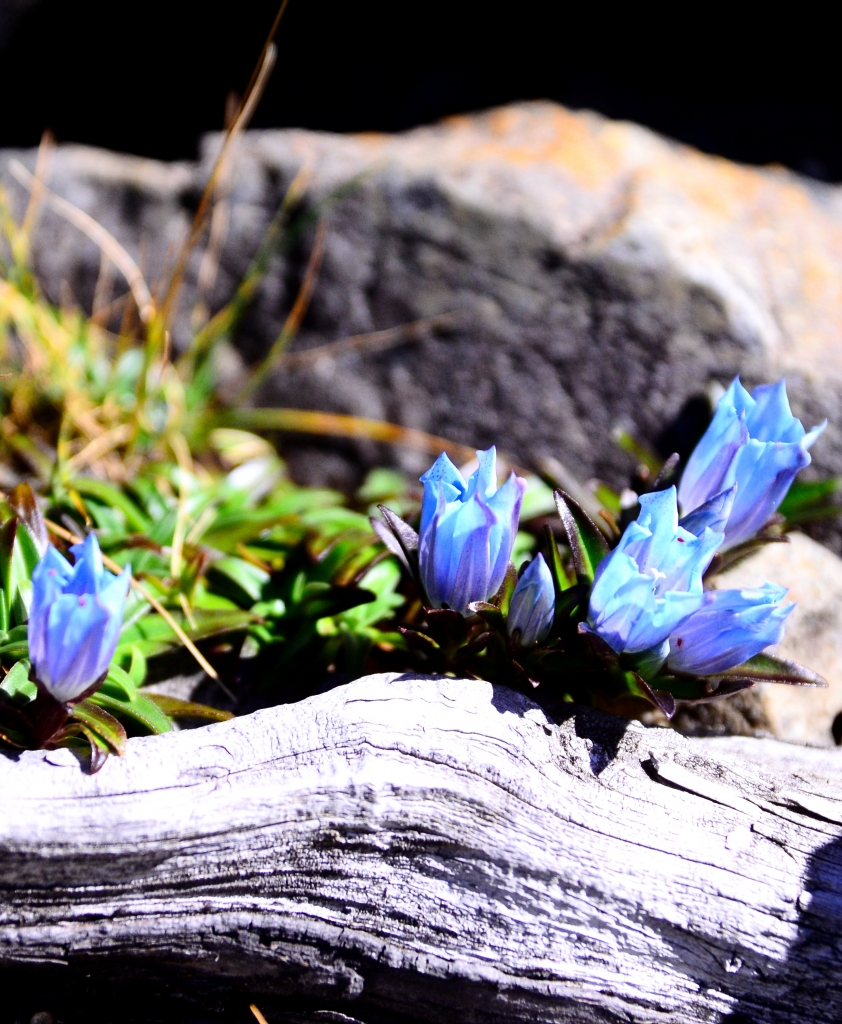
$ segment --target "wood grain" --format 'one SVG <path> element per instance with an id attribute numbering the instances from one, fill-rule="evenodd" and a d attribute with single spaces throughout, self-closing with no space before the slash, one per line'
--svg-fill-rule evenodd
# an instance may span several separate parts
<path id="1" fill-rule="evenodd" d="M 552 717 L 527 698 L 484 682 L 375 675 L 310 699 L 202 729 L 130 741 L 127 754 L 91 777 L 67 750 L 0 758 L 0 969 L 66 964 L 70 973 L 173 980 L 184 986 L 303 997 L 314 1012 L 331 1010 L 365 1022 L 710 1021 L 816 1022 L 842 1020 L 842 778 L 840 753 L 758 740 L 692 739 L 566 705 Z"/>

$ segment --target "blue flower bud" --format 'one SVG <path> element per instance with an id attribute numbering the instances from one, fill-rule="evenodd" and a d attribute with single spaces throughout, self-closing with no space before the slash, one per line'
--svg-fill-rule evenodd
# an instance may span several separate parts
<path id="1" fill-rule="evenodd" d="M 471 602 L 487 600 L 495 594 L 503 582 L 517 529 L 525 482 L 514 474 L 498 489 L 496 485 L 496 451 L 493 447 L 485 452 L 477 452 L 479 467 L 467 482 L 444 453 L 421 479 L 424 488 L 419 541 L 419 567 L 422 581 L 433 607 L 448 607 L 465 615 Z"/>
<path id="2" fill-rule="evenodd" d="M 720 401 L 711 424 L 692 454 L 683 473 L 679 488 L 679 502 L 685 517 L 717 495 L 737 485 L 725 532 L 724 547 L 731 547 L 752 537 L 768 522 L 784 498 L 798 471 L 810 463 L 809 448 L 826 427 L 826 421 L 807 433 L 800 421 L 792 415 L 786 393 L 785 381 L 757 387 L 750 396 L 737 377 Z"/>
<path id="3" fill-rule="evenodd" d="M 590 597 L 588 625 L 618 653 L 637 653 L 661 646 L 678 626 L 701 607 L 705 599 L 702 576 L 722 540 L 722 533 L 705 526 L 697 536 L 679 525 L 675 487 L 642 496 L 639 518 L 627 527 L 618 545 L 599 565 Z"/>
<path id="4" fill-rule="evenodd" d="M 507 620 L 507 624 L 510 635 L 519 629 L 521 645 L 525 647 L 531 646 L 543 640 L 547 635 L 553 622 L 555 607 L 555 591 L 552 576 L 540 552 L 529 564 L 518 582 L 511 599 Z"/>
<path id="5" fill-rule="evenodd" d="M 794 603 L 782 604 L 787 589 L 771 584 L 755 589 L 713 591 L 707 594 L 704 605 L 686 620 L 669 637 L 668 667 L 674 670 L 699 675 L 717 674 L 738 665 L 781 640 L 786 620 L 794 608 Z"/>
<path id="6" fill-rule="evenodd" d="M 104 569 L 97 538 L 91 533 L 82 544 L 70 548 L 76 560 L 73 568 L 51 545 L 32 574 L 33 593 L 28 628 L 29 653 L 36 678 L 58 702 L 67 703 L 78 699 L 107 671 L 118 641 L 130 580 L 130 567 L 117 576 Z"/>

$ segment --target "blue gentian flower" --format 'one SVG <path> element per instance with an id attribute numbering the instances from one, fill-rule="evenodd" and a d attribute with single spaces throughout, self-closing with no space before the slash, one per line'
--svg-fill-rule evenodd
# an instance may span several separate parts
<path id="1" fill-rule="evenodd" d="M 736 378 L 718 404 L 713 420 L 688 461 L 679 486 L 679 503 L 685 516 L 701 506 L 714 496 L 736 485 L 737 489 L 725 530 L 724 547 L 731 547 L 752 537 L 768 522 L 784 498 L 798 471 L 811 463 L 809 448 L 826 427 L 826 421 L 807 433 L 800 421 L 792 415 L 786 393 L 785 381 L 757 387 L 751 396 Z"/>
<path id="2" fill-rule="evenodd" d="M 504 579 L 517 529 L 525 482 L 513 474 L 498 490 L 496 474 L 496 451 L 494 447 L 476 454 L 480 465 L 467 482 L 444 452 L 421 478 L 424 488 L 419 541 L 419 566 L 422 581 L 433 608 L 447 607 L 465 615 L 471 602 L 486 601 L 498 591 Z"/>
<path id="3" fill-rule="evenodd" d="M 533 646 L 547 636 L 553 621 L 555 609 L 555 590 L 552 577 L 542 554 L 539 553 L 529 564 L 518 582 L 511 599 L 507 620 L 507 624 L 510 635 L 519 629 L 521 645 L 525 647 Z"/>
<path id="4" fill-rule="evenodd" d="M 638 653 L 657 648 L 648 663 L 666 658 L 669 635 L 704 604 L 702 575 L 722 541 L 722 533 L 705 526 L 697 535 L 679 525 L 676 490 L 673 486 L 667 490 L 641 495 L 639 518 L 627 527 L 618 545 L 598 566 L 590 599 L 588 625 L 617 653 Z"/>
<path id="5" fill-rule="evenodd" d="M 699 675 L 715 674 L 741 664 L 782 638 L 785 623 L 795 606 L 793 602 L 783 604 L 787 589 L 768 583 L 760 588 L 715 591 L 707 594 L 703 606 L 683 622 L 669 637 L 668 667 L 674 670 Z"/>
<path id="6" fill-rule="evenodd" d="M 33 594 L 28 627 L 29 653 L 36 678 L 59 703 L 73 702 L 87 692 L 107 670 L 113 657 L 123 620 L 123 614 L 130 581 L 130 567 L 117 576 L 104 569 L 96 535 L 89 534 L 84 543 L 70 547 L 76 561 L 73 567 L 50 545 L 32 574 Z"/>

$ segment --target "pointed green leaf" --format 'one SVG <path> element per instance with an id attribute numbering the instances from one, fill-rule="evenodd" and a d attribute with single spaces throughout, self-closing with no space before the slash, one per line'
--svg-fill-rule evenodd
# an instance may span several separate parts
<path id="1" fill-rule="evenodd" d="M 127 740 L 127 734 L 122 724 L 107 711 L 89 698 L 74 705 L 70 713 L 70 717 L 76 720 L 102 740 L 116 753 L 120 755 L 124 752 Z"/>
<path id="2" fill-rule="evenodd" d="M 127 496 L 123 490 L 107 482 L 85 477 L 74 479 L 71 485 L 73 489 L 79 492 L 83 497 L 90 497 L 111 508 L 117 508 L 123 513 L 128 531 L 145 534 L 149 532 L 152 522 L 131 499 Z"/>
<path id="3" fill-rule="evenodd" d="M 127 719 L 142 726 L 152 734 L 160 734 L 174 730 L 172 722 L 148 694 L 139 694 L 131 701 L 116 699 L 108 694 L 104 687 L 94 694 L 87 701 L 104 709 L 118 720 Z"/>
<path id="4" fill-rule="evenodd" d="M 0 526 L 0 586 L 3 592 L 0 596 L 0 631 L 6 632 L 10 626 L 10 612 L 13 596 L 10 592 L 10 586 L 12 581 L 14 548 L 18 522 L 17 517 L 12 517 Z"/>
<path id="5" fill-rule="evenodd" d="M 103 692 L 117 700 L 134 701 L 138 695 L 137 687 L 130 674 L 115 664 L 112 664 L 99 692 Z"/>
<path id="6" fill-rule="evenodd" d="M 777 682 L 803 686 L 824 687 L 828 685 L 824 677 L 799 663 L 778 658 L 768 654 L 759 654 L 740 665 L 721 673 L 717 673 L 717 678 L 735 678 Z"/>
<path id="7" fill-rule="evenodd" d="M 576 501 L 562 491 L 556 491 L 554 495 L 558 511 L 570 543 L 574 566 L 579 582 L 592 583 L 597 566 L 608 553 L 608 547 L 602 533 Z"/>
<path id="8" fill-rule="evenodd" d="M 732 679 L 680 676 L 666 674 L 655 677 L 658 687 L 670 693 L 681 703 L 694 704 L 710 703 L 733 695 L 744 690 L 752 688 L 757 680 L 747 679 Z"/>
<path id="9" fill-rule="evenodd" d="M 154 612 L 123 628 L 115 656 L 118 661 L 130 656 L 133 647 L 137 647 L 141 654 L 148 658 L 180 646 L 181 642 L 169 623 L 160 615 Z M 172 613 L 175 619 L 191 639 L 196 641 L 223 634 L 241 631 L 255 620 L 255 616 L 249 611 L 239 609 L 214 611 L 194 608 L 193 615 L 195 625 L 191 625 L 182 614 Z"/>
<path id="10" fill-rule="evenodd" d="M 670 720 L 674 715 L 676 710 L 676 701 L 674 695 L 667 691 L 654 688 L 636 672 L 630 671 L 626 675 L 630 691 L 635 695 L 644 698 L 656 707 Z"/>
<path id="11" fill-rule="evenodd" d="M 30 664 L 28 660 L 20 660 L 15 663 L 0 683 L 0 688 L 12 698 L 34 700 L 37 694 L 36 684 L 29 680 Z"/>
<path id="12" fill-rule="evenodd" d="M 232 713 L 198 703 L 185 701 L 162 694 L 150 693 L 145 695 L 149 701 L 154 703 L 162 713 L 173 718 L 198 719 L 223 722 L 235 717 Z"/>
<path id="13" fill-rule="evenodd" d="M 141 686 L 145 682 L 147 673 L 147 660 L 139 648 L 135 646 L 131 648 L 131 658 L 128 673 L 132 679 L 136 686 Z"/>
<path id="14" fill-rule="evenodd" d="M 544 528 L 546 562 L 552 576 L 557 600 L 561 594 L 570 588 L 575 582 L 568 575 L 563 565 L 555 538 L 550 526 L 545 524 Z"/>

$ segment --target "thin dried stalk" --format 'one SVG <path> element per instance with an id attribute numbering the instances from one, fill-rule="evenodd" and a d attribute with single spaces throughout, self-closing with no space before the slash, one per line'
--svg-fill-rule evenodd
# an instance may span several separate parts
<path id="1" fill-rule="evenodd" d="M 50 160 L 55 147 L 55 139 L 49 131 L 45 131 L 42 136 L 37 155 L 33 186 L 21 226 L 21 234 L 27 240 L 35 226 L 36 220 L 43 195 L 43 189 L 46 178 Z"/>
<path id="2" fill-rule="evenodd" d="M 223 145 L 216 160 L 192 224 L 191 230 L 176 262 L 162 305 L 165 321 L 172 314 L 190 254 L 198 242 L 205 228 L 205 221 L 221 174 L 235 140 L 246 128 L 257 107 L 275 64 L 278 52 L 273 42 L 264 49 L 260 69 L 247 93 L 238 116 L 226 135 Z"/>
<path id="3" fill-rule="evenodd" d="M 260 386 L 275 367 L 298 332 L 311 300 L 323 256 L 326 231 L 326 221 L 320 221 L 314 243 L 303 278 L 294 303 L 279 335 L 264 359 L 254 371 L 242 389 L 237 400 L 242 401 L 251 395 Z"/>
<path id="4" fill-rule="evenodd" d="M 423 334 L 425 330 L 452 327 L 456 320 L 456 313 L 447 313 L 428 317 L 379 331 L 365 333 L 344 338 L 299 352 L 284 353 L 278 361 L 278 368 L 291 371 L 309 368 L 323 358 L 336 358 L 352 352 L 380 352 Z"/>
<path id="5" fill-rule="evenodd" d="M 475 449 L 420 430 L 386 422 L 351 415 L 289 408 L 269 409 L 241 409 L 222 414 L 221 419 L 225 424 L 249 430 L 275 430 L 377 441 L 408 448 L 431 455 L 437 455 L 444 451 L 457 462 L 464 463 L 476 459 Z"/>
<path id="6" fill-rule="evenodd" d="M 14 159 L 9 162 L 8 168 L 13 177 L 24 187 L 34 191 L 36 186 L 40 188 L 44 198 L 54 210 L 93 241 L 107 256 L 124 276 L 132 292 L 142 322 L 147 324 L 155 313 L 155 305 L 149 288 L 138 265 L 118 241 L 91 216 L 55 193 L 42 183 L 38 185 L 35 177 L 18 160 Z"/>
<path id="7" fill-rule="evenodd" d="M 133 434 L 133 426 L 128 423 L 124 423 L 96 437 L 68 460 L 68 467 L 75 471 L 82 469 L 111 451 L 128 442 Z M 78 422 L 78 418 L 74 417 Z"/>

